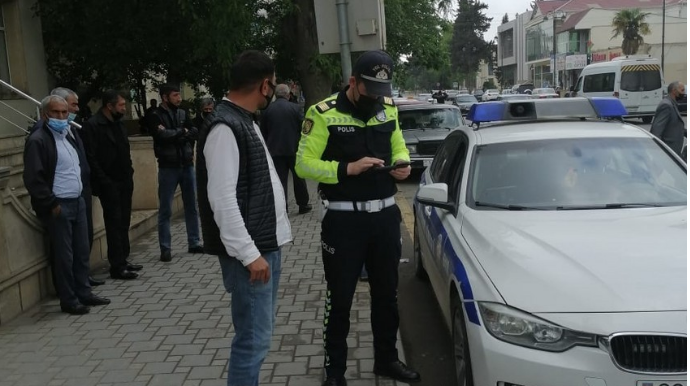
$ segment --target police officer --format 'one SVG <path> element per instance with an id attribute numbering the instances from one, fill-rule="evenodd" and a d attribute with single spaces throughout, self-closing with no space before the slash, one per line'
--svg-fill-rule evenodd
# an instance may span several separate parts
<path id="1" fill-rule="evenodd" d="M 395 202 L 396 180 L 403 180 L 410 175 L 409 156 L 397 119 L 398 114 L 391 98 L 393 63 L 389 55 L 382 51 L 370 51 L 363 54 L 355 64 L 347 88 L 309 108 L 302 126 L 302 136 L 297 156 L 296 172 L 300 177 L 317 180 L 326 211 L 322 224 L 322 254 L 327 286 L 327 293 L 324 323 L 326 386 L 346 385 L 347 338 L 349 331 L 349 315 L 354 293 L 362 267 L 366 265 L 371 291 L 371 314 L 375 356 L 374 373 L 404 382 L 417 382 L 421 376 L 399 360 L 396 345 L 399 317 L 397 303 L 398 267 L 401 252 L 400 233 L 401 213 Z"/>

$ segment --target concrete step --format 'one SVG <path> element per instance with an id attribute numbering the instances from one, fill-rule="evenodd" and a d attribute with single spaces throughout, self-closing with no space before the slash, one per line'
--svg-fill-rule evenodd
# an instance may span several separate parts
<path id="1" fill-rule="evenodd" d="M 0 153 L 3 151 L 10 150 L 18 148 L 23 149 L 25 141 L 26 135 L 19 133 L 21 134 L 3 137 L 0 137 Z"/>
<path id="2" fill-rule="evenodd" d="M 0 166 L 8 166 L 12 167 L 19 166 L 23 165 L 23 148 L 12 148 L 10 149 L 0 150 Z"/>

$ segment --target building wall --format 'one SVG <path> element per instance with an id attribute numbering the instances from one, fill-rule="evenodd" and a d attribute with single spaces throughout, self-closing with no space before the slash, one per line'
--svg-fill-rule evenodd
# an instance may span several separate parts
<path id="1" fill-rule="evenodd" d="M 2 79 L 38 100 L 49 93 L 48 80 L 42 36 L 40 20 L 31 9 L 35 2 L 31 0 L 8 0 L 1 3 L 5 24 L 5 37 L 7 48 L 7 54 L 10 70 L 10 79 Z M 36 105 L 3 88 L 0 97 L 0 137 L 6 137 L 25 134 L 19 128 L 28 128 L 30 119 L 37 115 Z"/>
<path id="2" fill-rule="evenodd" d="M 511 31 L 513 35 L 513 53 L 512 57 L 506 57 L 501 63 L 501 56 L 498 57 L 498 65 L 504 67 L 503 72 L 509 71 L 515 73 L 514 77 L 516 83 L 529 80 L 531 78 L 530 71 L 530 66 L 526 64 L 525 41 L 526 43 L 526 26 L 529 22 L 532 14 L 531 10 L 518 15 L 514 19 L 507 23 L 498 27 L 498 33 L 507 33 Z"/>

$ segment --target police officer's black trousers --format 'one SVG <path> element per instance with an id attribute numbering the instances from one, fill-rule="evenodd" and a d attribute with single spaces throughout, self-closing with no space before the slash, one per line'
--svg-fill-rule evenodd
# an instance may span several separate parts
<path id="1" fill-rule="evenodd" d="M 329 210 L 324 218 L 322 225 L 322 253 L 327 286 L 326 308 L 324 318 L 325 364 L 327 375 L 333 377 L 343 376 L 346 370 L 347 350 L 347 338 L 350 326 L 349 317 L 354 293 L 364 263 L 368 272 L 371 298 L 371 318 L 374 340 L 375 362 L 386 363 L 399 359 L 396 344 L 399 319 L 397 302 L 398 268 L 401 251 L 400 234 L 401 213 L 396 204 L 376 213 L 337 211 Z"/>

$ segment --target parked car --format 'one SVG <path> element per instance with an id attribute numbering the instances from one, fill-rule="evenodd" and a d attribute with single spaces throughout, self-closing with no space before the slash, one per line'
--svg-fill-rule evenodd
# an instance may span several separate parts
<path id="1" fill-rule="evenodd" d="M 482 101 L 482 97 L 484 93 L 485 92 L 481 89 L 476 89 L 475 91 L 474 89 L 473 96 L 478 100 L 476 101 L 480 102 Z"/>
<path id="2" fill-rule="evenodd" d="M 500 94 L 498 89 L 487 89 L 482 96 L 482 101 L 488 101 L 497 100 L 497 99 L 499 95 Z"/>
<path id="3" fill-rule="evenodd" d="M 530 91 L 530 94 L 532 89 L 534 89 L 534 85 L 530 82 L 524 82 L 526 83 L 517 84 L 512 87 L 511 91 L 515 94 L 527 94 L 527 91 Z"/>
<path id="4" fill-rule="evenodd" d="M 417 95 L 416 99 L 419 101 L 430 103 L 435 103 L 435 99 L 433 98 L 431 93 L 421 93 Z"/>
<path id="5" fill-rule="evenodd" d="M 503 109 L 495 103 L 474 105 L 468 117 L 475 125 L 451 132 L 440 147 L 432 164 L 423 174 L 414 204 L 413 260 L 418 277 L 429 281 L 452 335 L 457 385 L 687 385 L 687 165 L 660 141 L 644 129 L 612 119 L 628 114 L 618 99 L 589 100 L 584 98 L 570 98 L 503 102 Z"/>
<path id="6" fill-rule="evenodd" d="M 532 97 L 536 99 L 558 98 L 559 98 L 559 95 L 554 88 L 536 88 L 532 90 Z"/>
<path id="7" fill-rule="evenodd" d="M 512 90 L 510 89 L 505 89 L 503 90 L 502 90 L 500 95 L 509 95 L 513 94 Z"/>
<path id="8" fill-rule="evenodd" d="M 459 107 L 462 115 L 464 116 L 468 113 L 470 109 L 474 104 L 478 103 L 475 97 L 471 95 L 459 95 L 453 100 L 453 104 Z"/>
<path id="9" fill-rule="evenodd" d="M 505 95 L 499 95 L 498 99 L 496 100 L 501 101 L 506 101 L 525 100 L 529 100 L 533 98 L 530 95 L 526 94 L 507 94 Z"/>
<path id="10" fill-rule="evenodd" d="M 451 132 L 465 125 L 465 121 L 462 117 L 459 108 L 450 104 L 433 104 L 418 102 L 398 105 L 398 121 L 404 137 L 411 158 L 413 170 L 427 167 L 433 159 L 438 147 L 446 136 Z"/>

